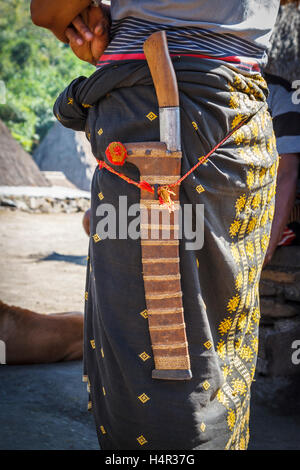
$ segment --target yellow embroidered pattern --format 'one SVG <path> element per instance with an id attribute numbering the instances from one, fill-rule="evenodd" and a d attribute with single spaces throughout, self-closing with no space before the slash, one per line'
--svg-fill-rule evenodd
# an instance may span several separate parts
<path id="1" fill-rule="evenodd" d="M 150 358 L 150 356 L 145 352 L 141 353 L 139 356 L 144 362 Z"/>
<path id="2" fill-rule="evenodd" d="M 148 396 L 144 393 L 139 396 L 138 397 L 138 398 L 143 404 L 147 402 L 149 400 L 150 400 L 149 396 Z"/>
<path id="3" fill-rule="evenodd" d="M 200 428 L 201 432 L 205 432 L 206 426 L 204 422 L 202 422 L 200 426 Z"/>
<path id="4" fill-rule="evenodd" d="M 235 424 L 236 418 L 236 417 L 235 413 L 233 409 L 229 409 L 227 416 L 227 420 L 228 426 L 230 429 L 231 430 L 233 429 Z"/>
<path id="5" fill-rule="evenodd" d="M 205 342 L 204 345 L 208 350 L 211 349 L 212 345 L 211 340 L 210 342 L 209 340 Z"/>
<path id="6" fill-rule="evenodd" d="M 239 303 L 240 299 L 240 296 L 238 295 L 236 295 L 230 299 L 227 305 L 227 310 L 231 313 L 235 312 Z"/>
<path id="7" fill-rule="evenodd" d="M 254 185 L 254 180 L 255 182 L 254 175 L 254 174 L 252 170 L 249 170 L 247 174 L 247 186 L 251 189 Z"/>
<path id="8" fill-rule="evenodd" d="M 239 353 L 240 357 L 246 361 L 247 362 L 251 361 L 253 358 L 253 353 L 252 349 L 248 346 L 244 345 L 240 350 Z"/>
<path id="9" fill-rule="evenodd" d="M 231 434 L 225 449 L 246 449 L 249 439 L 249 389 L 254 376 L 258 344 L 259 300 L 258 288 L 260 272 L 270 232 L 270 223 L 274 215 L 273 202 L 275 193 L 274 182 L 276 175 L 276 152 L 273 136 L 267 142 L 264 136 L 270 132 L 272 123 L 266 109 L 263 91 L 266 87 L 265 82 L 256 75 L 251 79 L 234 74 L 235 80 L 229 84 L 230 94 L 229 107 L 237 112 L 232 122 L 240 122 L 242 116 L 255 115 L 244 126 L 232 135 L 232 145 L 235 145 L 240 157 L 238 163 L 243 164 L 246 171 L 244 180 L 245 192 L 238 195 L 233 207 L 233 217 L 228 228 L 228 238 L 233 240 L 230 244 L 232 259 L 236 266 L 233 288 L 235 289 L 224 303 L 225 314 L 218 324 L 219 339 L 216 348 L 225 382 L 217 394 L 218 401 L 226 408 L 227 424 Z"/>
<path id="10" fill-rule="evenodd" d="M 224 360 L 226 355 L 226 347 L 225 342 L 224 340 L 220 340 L 217 346 L 217 352 L 220 357 L 220 358 Z"/>
<path id="11" fill-rule="evenodd" d="M 235 109 L 237 109 L 239 106 L 239 100 L 238 93 L 232 93 L 231 96 L 229 103 L 230 108 Z"/>
<path id="12" fill-rule="evenodd" d="M 207 391 L 210 387 L 210 384 L 207 380 L 202 383 L 203 388 Z"/>
<path id="13" fill-rule="evenodd" d="M 196 188 L 196 190 L 199 194 L 205 191 L 205 190 L 202 185 L 198 185 Z"/>
<path id="14" fill-rule="evenodd" d="M 258 209 L 260 207 L 261 201 L 261 194 L 258 192 L 257 192 L 254 197 L 252 201 L 252 206 L 254 209 Z"/>
<path id="15" fill-rule="evenodd" d="M 234 129 L 239 123 L 245 119 L 245 118 L 246 117 L 241 114 L 237 114 L 234 118 L 231 125 L 231 129 Z"/>
<path id="16" fill-rule="evenodd" d="M 145 116 L 151 121 L 152 121 L 156 119 L 157 117 L 157 116 L 154 112 L 150 112 Z"/>
<path id="17" fill-rule="evenodd" d="M 146 308 L 145 310 L 144 310 L 141 312 L 140 313 L 141 316 L 146 319 L 148 318 L 148 312 Z"/>
<path id="18" fill-rule="evenodd" d="M 235 280 L 235 286 L 237 290 L 240 290 L 242 286 L 243 280 L 243 275 L 241 271 L 240 271 L 236 277 Z"/>
<path id="19" fill-rule="evenodd" d="M 231 317 L 227 317 L 221 322 L 218 329 L 220 334 L 223 335 L 229 331 L 231 327 L 232 323 L 232 319 Z"/>
<path id="20" fill-rule="evenodd" d="M 245 395 L 247 391 L 247 386 L 243 379 L 235 378 L 237 379 L 233 379 L 232 384 L 233 391 L 241 395 Z"/>
<path id="21" fill-rule="evenodd" d="M 242 223 L 238 220 L 234 220 L 234 221 L 231 225 L 229 231 L 231 237 L 234 238 L 237 234 L 240 228 L 241 224 Z"/>
<path id="22" fill-rule="evenodd" d="M 244 194 L 238 198 L 235 205 L 236 211 L 236 215 L 239 216 L 244 208 L 246 203 L 246 195 Z"/>
<path id="23" fill-rule="evenodd" d="M 227 378 L 231 373 L 231 368 L 228 366 L 224 366 L 222 367 L 222 371 L 225 381 Z"/>
<path id="24" fill-rule="evenodd" d="M 137 440 L 138 442 L 141 446 L 147 443 L 148 442 L 144 436 L 142 435 L 138 437 Z"/>
<path id="25" fill-rule="evenodd" d="M 217 393 L 217 398 L 220 403 L 227 408 L 229 405 L 229 401 L 227 397 L 223 391 L 221 390 L 223 389 L 219 389 Z"/>
<path id="26" fill-rule="evenodd" d="M 103 435 L 106 434 L 106 430 L 105 429 L 101 424 L 100 429 Z"/>
<path id="27" fill-rule="evenodd" d="M 253 217 L 250 221 L 247 228 L 247 232 L 248 234 L 254 230 L 256 226 L 257 222 L 257 218 L 255 217 Z"/>
<path id="28" fill-rule="evenodd" d="M 98 234 L 94 234 L 93 237 L 94 242 L 97 243 L 100 241 L 101 241 L 101 239 Z"/>

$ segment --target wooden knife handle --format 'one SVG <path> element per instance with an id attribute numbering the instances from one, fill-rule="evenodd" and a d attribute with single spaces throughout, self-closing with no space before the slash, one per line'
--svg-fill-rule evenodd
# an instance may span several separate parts
<path id="1" fill-rule="evenodd" d="M 171 59 L 169 54 L 167 40 L 165 31 L 159 31 L 152 34 L 144 43 L 144 52 L 151 72 L 157 96 L 159 107 L 179 107 L 179 98 L 178 87 L 175 73 Z"/>

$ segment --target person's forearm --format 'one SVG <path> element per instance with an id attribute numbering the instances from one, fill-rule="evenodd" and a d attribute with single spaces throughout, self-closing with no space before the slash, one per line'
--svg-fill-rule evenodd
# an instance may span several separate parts
<path id="1" fill-rule="evenodd" d="M 31 17 L 34 24 L 51 30 L 57 38 L 64 42 L 68 42 L 64 32 L 75 17 L 79 14 L 90 4 L 91 0 L 64 0 L 63 2 L 60 0 L 31 0 Z"/>
<path id="2" fill-rule="evenodd" d="M 266 255 L 264 264 L 266 264 L 270 261 L 277 246 L 282 236 L 283 231 L 288 221 L 292 209 L 294 205 L 296 192 L 299 161 L 298 154 L 282 154 L 281 157 L 278 170 L 277 185 L 276 193 L 275 210 L 271 233 L 270 241 Z"/>

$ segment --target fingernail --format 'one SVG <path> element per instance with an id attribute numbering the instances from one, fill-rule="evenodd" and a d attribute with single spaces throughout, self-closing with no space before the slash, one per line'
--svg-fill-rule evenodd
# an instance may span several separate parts
<path id="1" fill-rule="evenodd" d="M 99 35 L 103 33 L 103 27 L 99 25 L 99 27 L 98 25 L 95 29 L 95 33 Z"/>
<path id="2" fill-rule="evenodd" d="M 88 40 L 92 40 L 93 38 L 93 34 L 89 32 L 87 32 L 86 35 L 86 39 Z"/>
<path id="3" fill-rule="evenodd" d="M 83 43 L 82 39 L 78 38 L 76 41 L 78 45 L 82 45 Z"/>

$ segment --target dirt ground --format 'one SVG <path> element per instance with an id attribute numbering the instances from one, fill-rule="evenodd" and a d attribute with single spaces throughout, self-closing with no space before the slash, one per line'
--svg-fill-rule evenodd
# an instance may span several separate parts
<path id="1" fill-rule="evenodd" d="M 0 208 L 0 298 L 3 302 L 34 310 L 40 313 L 53 313 L 65 311 L 83 311 L 85 283 L 85 266 L 88 249 L 88 238 L 82 227 L 82 212 L 70 214 L 63 213 L 47 214 L 32 214 Z"/>

